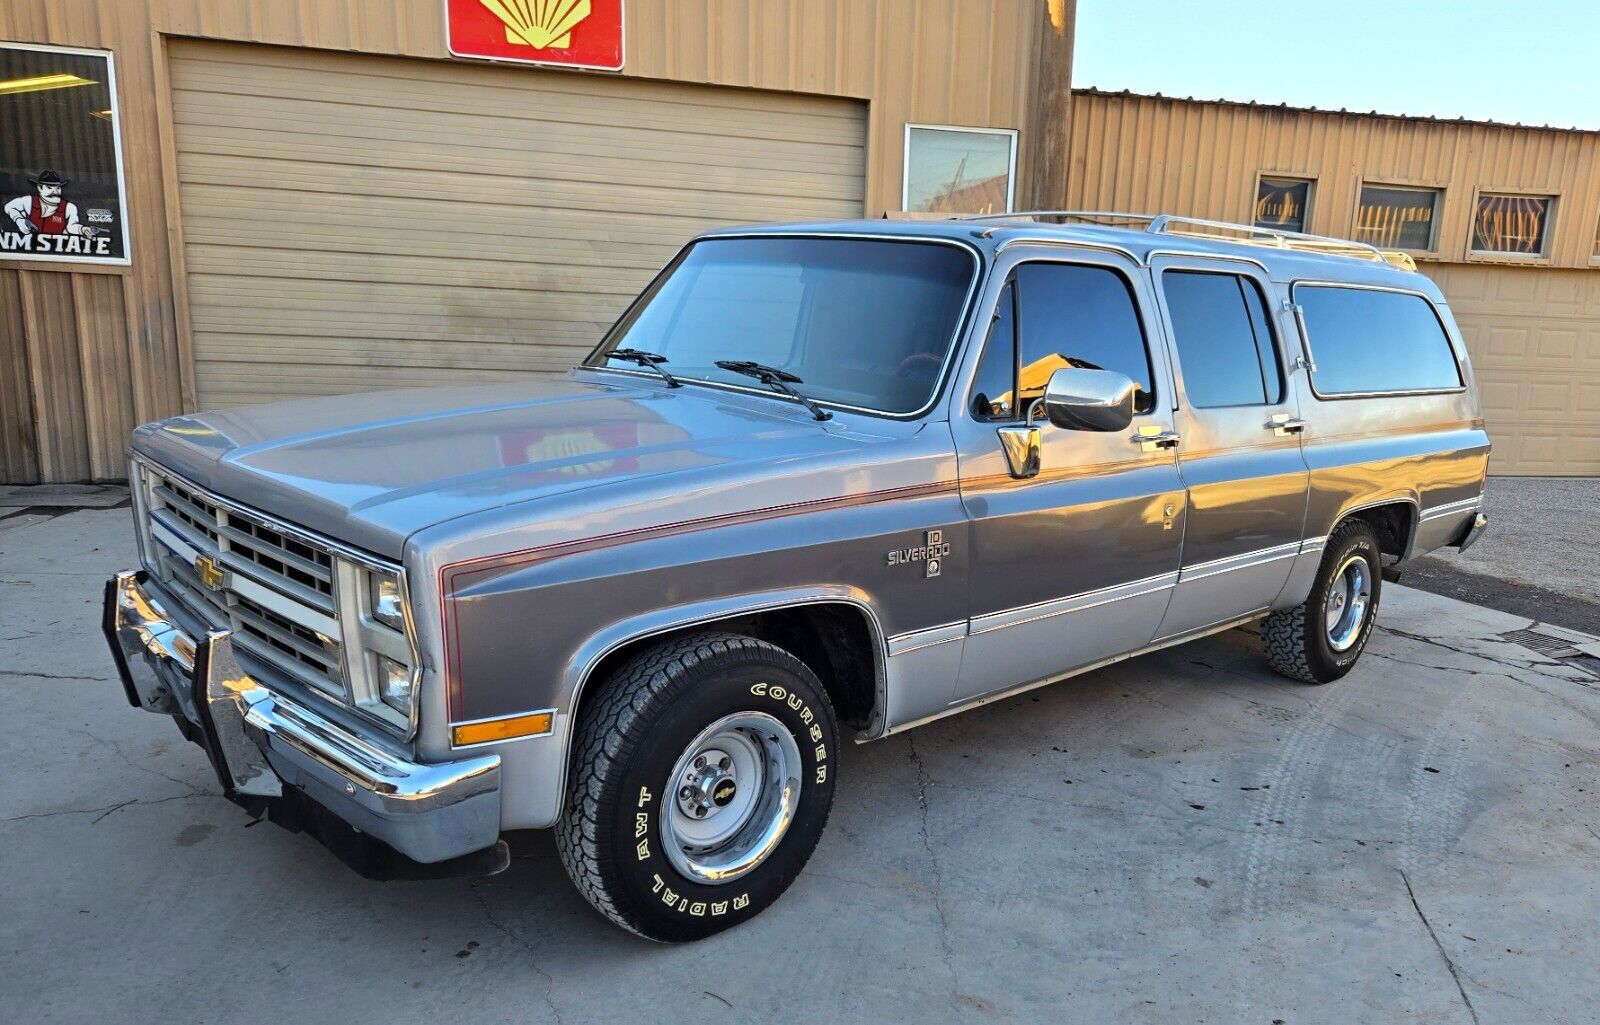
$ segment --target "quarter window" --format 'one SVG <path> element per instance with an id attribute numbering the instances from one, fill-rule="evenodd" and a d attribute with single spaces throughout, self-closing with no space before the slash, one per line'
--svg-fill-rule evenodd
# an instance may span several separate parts
<path id="1" fill-rule="evenodd" d="M 1254 216 L 1254 226 L 1265 229 L 1302 232 L 1306 230 L 1312 182 L 1304 179 L 1263 176 L 1259 181 Z"/>
<path id="2" fill-rule="evenodd" d="M 1553 204 L 1552 197 L 1481 194 L 1478 200 L 1473 226 L 1472 247 L 1473 252 L 1538 256 L 1544 253 L 1548 222 Z"/>
<path id="3" fill-rule="evenodd" d="M 1143 328 L 1131 287 L 1123 275 L 1107 267 L 1039 262 L 1019 265 L 1007 286 L 1011 309 L 1004 296 L 975 381 L 973 407 L 979 416 L 1019 418 L 1042 395 L 1053 371 L 1070 367 L 1111 370 L 1126 374 L 1137 386 L 1136 412 L 1149 413 L 1154 407 L 1153 373 Z"/>
<path id="4" fill-rule="evenodd" d="M 1321 395 L 1379 393 L 1455 389 L 1463 384 L 1451 344 L 1432 305 L 1420 295 L 1366 289 L 1301 285 L 1293 293 L 1302 310 L 1315 367 L 1311 375 L 1314 388 Z"/>
<path id="5" fill-rule="evenodd" d="M 1363 185 L 1354 233 L 1354 239 L 1380 247 L 1422 251 L 1434 249 L 1434 228 L 1441 194 L 1440 190 L 1376 185 Z"/>
<path id="6" fill-rule="evenodd" d="M 1162 274 L 1162 286 L 1172 324 L 1185 393 L 1190 404 L 1199 408 L 1274 404 L 1281 401 L 1283 390 L 1281 370 L 1274 346 L 1265 300 L 1256 282 L 1241 275 L 1208 272 L 1168 271 Z"/>

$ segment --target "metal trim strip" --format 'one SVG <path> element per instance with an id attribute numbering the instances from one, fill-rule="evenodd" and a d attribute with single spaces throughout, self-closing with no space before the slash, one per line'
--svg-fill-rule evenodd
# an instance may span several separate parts
<path id="1" fill-rule="evenodd" d="M 969 633 L 973 636 L 1022 625 L 1156 592 L 1174 587 L 1179 579 L 1179 572 L 1170 572 L 1062 598 L 987 614 L 972 618 Z"/>
<path id="2" fill-rule="evenodd" d="M 1184 566 L 1180 571 L 1179 582 L 1202 579 L 1233 571 L 1252 568 L 1279 560 L 1298 556 L 1303 549 L 1303 542 L 1298 541 L 1244 553 L 1237 555 Z"/>
<path id="3" fill-rule="evenodd" d="M 965 638 L 968 630 L 968 622 L 964 620 L 895 635 L 887 639 L 888 655 L 892 657 L 940 645 Z"/>

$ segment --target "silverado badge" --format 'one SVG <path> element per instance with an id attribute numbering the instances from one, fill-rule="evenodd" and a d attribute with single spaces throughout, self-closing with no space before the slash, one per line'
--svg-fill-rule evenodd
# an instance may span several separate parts
<path id="1" fill-rule="evenodd" d="M 195 558 L 193 565 L 200 580 L 208 590 L 215 591 L 219 590 L 223 585 L 226 575 L 225 571 L 217 561 L 208 555 L 200 555 Z"/>
<path id="2" fill-rule="evenodd" d="M 889 566 L 903 565 L 915 562 L 923 562 L 925 569 L 925 578 L 933 578 L 941 575 L 942 559 L 950 554 L 951 544 L 943 541 L 942 530 L 930 530 L 925 532 L 924 544 L 920 546 L 893 550 L 887 553 L 887 562 Z"/>

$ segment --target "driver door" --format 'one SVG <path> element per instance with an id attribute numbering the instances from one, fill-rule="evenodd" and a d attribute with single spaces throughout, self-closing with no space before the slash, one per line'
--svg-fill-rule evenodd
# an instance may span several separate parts
<path id="1" fill-rule="evenodd" d="M 970 540 L 969 631 L 952 703 L 1051 677 L 1143 647 L 1153 639 L 1177 580 L 1185 512 L 1185 491 L 1177 470 L 1175 449 L 1154 437 L 1171 431 L 1171 378 L 1145 278 L 1131 260 L 1113 253 L 1039 248 L 1009 256 L 990 280 L 1002 282 L 989 300 L 994 313 L 989 336 L 951 411 Z M 1001 428 L 1018 426 L 1054 368 L 1082 365 L 1124 373 L 1140 387 L 1133 423 L 1125 430 L 1102 433 L 1057 428 L 1040 418 L 1040 469 L 1032 477 L 1014 477 L 999 440 Z"/>

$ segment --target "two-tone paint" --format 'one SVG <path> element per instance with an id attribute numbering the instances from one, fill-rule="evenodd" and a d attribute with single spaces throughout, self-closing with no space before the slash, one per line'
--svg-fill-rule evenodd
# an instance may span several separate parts
<path id="1" fill-rule="evenodd" d="M 472 389 L 385 393 L 188 416 L 140 429 L 135 450 L 210 489 L 404 565 L 424 673 L 416 759 L 436 763 L 492 750 L 502 758 L 501 815 L 504 828 L 550 826 L 560 810 L 575 715 L 604 658 L 661 633 L 763 611 L 830 604 L 858 617 L 871 644 L 873 707 L 864 740 L 1111 661 L 1214 631 L 1305 599 L 1326 538 L 1346 515 L 1381 506 L 1403 511 L 1402 559 L 1459 540 L 1479 509 L 1488 449 L 1469 361 L 1441 294 L 1423 277 L 1374 262 L 1112 228 L 996 223 L 849 222 L 731 232 L 933 238 L 971 248 L 978 263 L 969 309 L 933 403 L 916 417 L 894 418 L 836 406 L 825 424 L 754 386 L 697 384 L 670 390 L 646 371 L 587 368 L 561 380 Z M 1043 427 L 1040 474 L 1021 480 L 1008 474 L 995 424 L 971 416 L 970 390 L 1001 287 L 1017 264 L 1037 260 L 1095 263 L 1123 274 L 1140 305 L 1159 401 L 1126 432 L 1096 434 Z M 1297 282 L 1326 282 L 1418 292 L 1440 311 L 1464 377 L 1461 389 L 1420 395 L 1325 399 L 1314 394 L 1307 368 L 1312 347 L 1292 302 Z M 1269 301 L 1286 389 L 1274 406 L 1192 410 L 1161 297 L 1161 272 L 1175 268 L 1248 273 Z M 549 735 L 453 749 L 450 726 L 538 711 L 554 713 Z M 930 530 L 950 546 L 936 577 L 888 553 L 923 545 Z M 1175 448 L 1140 444 L 1140 432 L 1176 432 Z"/>

